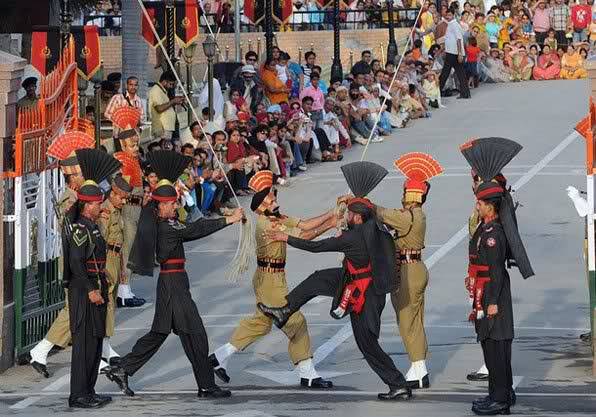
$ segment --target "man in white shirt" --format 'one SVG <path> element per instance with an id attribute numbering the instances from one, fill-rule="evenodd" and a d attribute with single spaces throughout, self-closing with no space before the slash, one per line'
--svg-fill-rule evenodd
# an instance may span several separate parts
<path id="1" fill-rule="evenodd" d="M 170 99 L 168 95 L 168 90 L 174 87 L 176 80 L 175 75 L 170 71 L 165 71 L 161 76 L 159 82 L 150 89 L 148 97 L 148 106 L 151 112 L 152 136 L 157 139 L 166 139 L 170 140 L 175 129 L 176 117 L 174 106 L 184 102 L 184 97 L 175 97 Z"/>
<path id="2" fill-rule="evenodd" d="M 440 77 L 440 88 L 442 92 L 453 67 L 458 81 L 460 94 L 457 99 L 467 99 L 471 98 L 469 88 L 466 77 L 464 68 L 465 56 L 465 52 L 463 36 L 463 31 L 459 23 L 454 17 L 452 10 L 448 10 L 445 14 L 445 19 L 448 23 L 447 30 L 445 36 L 445 60 Z"/>

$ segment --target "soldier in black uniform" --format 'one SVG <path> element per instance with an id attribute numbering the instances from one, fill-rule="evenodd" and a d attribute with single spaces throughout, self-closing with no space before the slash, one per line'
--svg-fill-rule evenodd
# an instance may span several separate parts
<path id="1" fill-rule="evenodd" d="M 513 200 L 508 190 L 494 179 L 502 169 L 521 149 L 520 145 L 510 140 L 502 138 L 484 138 L 475 140 L 461 147 L 462 152 L 472 167 L 483 181 L 475 188 L 476 206 L 480 222 L 470 241 L 468 285 L 472 287 L 473 301 L 473 309 L 469 319 L 474 321 L 478 340 L 481 344 L 488 373 L 489 395 L 474 401 L 472 411 L 478 415 L 510 414 L 510 408 L 515 402 L 511 365 L 511 351 L 514 334 L 511 284 L 507 268 L 516 265 L 524 279 L 534 275 L 518 231 Z"/>
<path id="2" fill-rule="evenodd" d="M 156 207 L 154 224 L 156 230 L 151 231 L 143 227 L 145 245 L 150 241 L 153 248 L 154 256 L 145 251 L 133 250 L 132 270 L 152 268 L 155 261 L 160 264 L 160 272 L 157 285 L 155 313 L 151 330 L 137 341 L 130 353 L 122 358 L 119 365 L 111 368 L 107 372 L 107 376 L 118 384 L 126 395 L 133 396 L 134 392 L 128 387 L 128 376 L 134 375 L 158 350 L 172 330 L 178 335 L 188 358 L 191 363 L 197 384 L 199 397 L 221 398 L 230 396 L 232 392 L 219 388 L 215 383 L 213 369 L 208 359 L 209 351 L 207 335 L 202 321 L 189 289 L 189 281 L 185 266 L 184 242 L 196 240 L 214 233 L 230 224 L 241 221 L 243 217 L 243 209 L 236 209 L 232 216 L 215 219 L 201 219 L 187 225 L 176 220 L 176 211 L 179 207 L 177 192 L 173 184 L 189 164 L 189 159 L 173 151 L 156 151 L 148 154 L 147 160 L 160 178 L 158 185 L 152 194 L 152 203 Z"/>
<path id="3" fill-rule="evenodd" d="M 72 230 L 67 231 L 63 237 L 64 253 L 64 270 L 63 279 L 68 285 L 68 293 L 70 330 L 72 337 L 72 350 L 69 407 L 94 408 L 100 407 L 111 401 L 111 397 L 96 395 L 94 388 L 97 379 L 102 350 L 102 340 L 105 334 L 106 309 L 108 284 L 105 275 L 106 243 L 100 233 L 96 222 L 100 214 L 101 205 L 104 196 L 98 184 L 120 168 L 120 163 L 112 157 L 101 151 L 93 149 L 83 149 L 75 151 L 85 180 L 77 193 L 77 202 L 67 214 L 72 225 Z"/>
<path id="4" fill-rule="evenodd" d="M 316 271 L 287 295 L 287 305 L 279 308 L 258 304 L 262 312 L 272 318 L 277 327 L 282 328 L 291 315 L 316 296 L 336 297 L 332 310 L 332 317 L 340 318 L 349 311 L 354 337 L 359 349 L 370 366 L 390 389 L 388 393 L 380 393 L 377 397 L 381 400 L 409 399 L 412 395 L 404 377 L 378 342 L 381 324 L 381 315 L 385 305 L 386 294 L 390 293 L 394 288 L 396 268 L 395 263 L 395 247 L 392 237 L 384 227 L 378 223 L 374 213 L 374 205 L 365 197 L 382 179 L 388 173 L 384 168 L 369 162 L 356 162 L 342 167 L 342 171 L 355 197 L 347 201 L 349 229 L 345 231 L 339 236 L 316 241 L 309 241 L 290 236 L 280 231 L 271 231 L 267 233 L 272 240 L 285 241 L 291 246 L 314 253 L 325 252 L 342 252 L 345 256 L 342 267 Z M 349 285 L 351 295 L 346 298 L 345 290 Z"/>

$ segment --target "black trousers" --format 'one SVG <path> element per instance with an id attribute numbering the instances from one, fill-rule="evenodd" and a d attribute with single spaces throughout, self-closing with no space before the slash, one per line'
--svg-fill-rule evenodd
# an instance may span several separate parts
<path id="1" fill-rule="evenodd" d="M 555 37 L 557 40 L 557 45 L 560 46 L 564 46 L 568 44 L 568 41 L 566 37 L 566 31 L 561 31 L 557 30 L 556 32 L 555 30 Z"/>
<path id="2" fill-rule="evenodd" d="M 485 363 L 489 372 L 489 395 L 493 401 L 504 402 L 509 402 L 513 384 L 511 364 L 511 358 L 512 340 L 502 340 L 486 339 L 481 342 Z"/>
<path id="3" fill-rule="evenodd" d="M 458 56 L 455 54 L 445 53 L 445 60 L 443 68 L 439 78 L 440 86 L 440 90 L 443 91 L 447 80 L 451 73 L 452 67 L 455 71 L 455 74 L 458 80 L 460 96 L 462 97 L 469 98 L 470 96 L 470 92 L 464 67 L 464 64 L 458 62 Z"/>
<path id="4" fill-rule="evenodd" d="M 544 44 L 544 40 L 547 38 L 548 34 L 548 32 L 535 32 L 535 35 L 536 43 L 542 46 Z"/>
<path id="5" fill-rule="evenodd" d="M 351 313 L 350 318 L 353 332 L 356 343 L 368 364 L 384 383 L 392 388 L 405 386 L 405 380 L 402 374 L 396 367 L 392 359 L 380 346 L 378 340 L 378 332 L 373 331 L 371 323 L 380 324 L 380 317 L 385 305 L 385 295 L 376 295 L 371 287 L 367 292 L 364 308 L 359 314 Z M 343 272 L 341 268 L 335 268 L 317 271 L 311 275 L 290 292 L 287 297 L 288 304 L 293 312 L 297 311 L 311 299 L 317 296 L 324 296 L 333 297 L 338 289 L 341 282 Z"/>
<path id="6" fill-rule="evenodd" d="M 209 351 L 207 335 L 203 327 L 203 332 L 196 334 L 191 333 L 177 332 L 184 350 L 187 357 L 191 363 L 196 382 L 199 388 L 211 388 L 215 386 L 214 373 L 208 359 Z M 121 359 L 121 366 L 128 375 L 133 375 L 144 365 L 150 360 L 153 355 L 157 352 L 168 336 L 167 334 L 150 331 L 136 342 L 131 352 Z"/>
<path id="7" fill-rule="evenodd" d="M 103 338 L 95 336 L 94 327 L 91 319 L 91 315 L 88 310 L 84 320 L 72 334 L 71 376 L 70 379 L 70 399 L 72 400 L 95 394 L 94 388 L 98 377 L 98 371 L 101 358 Z M 73 302 L 70 308 L 76 308 Z"/>

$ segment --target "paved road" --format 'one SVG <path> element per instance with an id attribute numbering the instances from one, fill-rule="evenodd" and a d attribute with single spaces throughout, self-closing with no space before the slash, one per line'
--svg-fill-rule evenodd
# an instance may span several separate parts
<path id="1" fill-rule="evenodd" d="M 333 392 L 309 392 L 296 387 L 286 351 L 285 337 L 277 330 L 229 362 L 234 397 L 229 401 L 201 401 L 195 398 L 196 388 L 190 367 L 177 338 L 172 335 L 152 361 L 130 381 L 139 394 L 133 400 L 117 395 L 107 410 L 113 416 L 148 415 L 253 417 L 392 416 L 470 416 L 470 400 L 484 393 L 485 385 L 466 382 L 465 373 L 481 365 L 481 352 L 471 328 L 465 321 L 468 313 L 463 282 L 466 266 L 466 236 L 462 228 L 473 205 L 468 166 L 456 147 L 469 138 L 494 135 L 515 138 L 525 147 L 505 172 L 524 206 L 518 210 L 522 233 L 537 276 L 524 282 L 516 271 L 512 275 L 517 335 L 513 348 L 513 366 L 519 401 L 514 413 L 522 415 L 596 415 L 596 383 L 589 375 L 589 349 L 576 338 L 588 327 L 586 282 L 581 255 L 583 227 L 563 189 L 570 184 L 584 188 L 584 150 L 582 140 L 571 134 L 573 125 L 587 112 L 587 82 L 556 82 L 485 86 L 470 101 L 447 100 L 448 108 L 434 113 L 431 120 L 416 123 L 381 144 L 371 145 L 367 158 L 390 168 L 396 156 L 407 151 L 426 151 L 436 157 L 447 170 L 442 177 L 435 179 L 427 206 L 428 227 L 426 258 L 432 272 L 427 296 L 426 319 L 431 355 L 428 362 L 433 386 L 408 403 L 378 403 L 375 393 L 387 389 L 366 365 L 356 347 L 346 321 L 335 321 L 328 316 L 329 300 L 316 299 L 304 308 L 319 370 L 324 375 L 333 376 L 336 388 Z M 188 247 L 189 268 L 193 279 L 192 290 L 206 324 L 212 348 L 225 343 L 241 317 L 250 314 L 255 306 L 248 280 L 236 287 L 225 282 L 224 272 L 235 251 L 237 229 L 230 229 Z M 50 357 L 53 377 L 46 381 L 26 367 L 14 368 L 0 377 L 0 415 L 40 416 L 50 413 L 96 416 L 99 412 L 69 412 L 67 405 L 69 350 Z M 314 166 L 287 190 L 281 189 L 280 198 L 284 212 L 308 217 L 328 208 L 346 186 L 336 163 Z M 150 304 L 144 309 L 118 311 L 118 328 L 112 344 L 124 355 L 151 324 L 154 306 Z M 335 254 L 317 256 L 290 250 L 287 269 L 290 285 L 295 285 L 316 268 L 338 265 Z M 410 366 L 398 333 L 393 310 L 389 305 L 384 314 L 381 342 L 402 370 Z M 380 204 L 391 206 L 399 203 L 403 178 L 393 171 L 372 196 Z M 155 280 L 141 279 L 133 284 L 137 293 L 153 301 Z M 97 390 L 110 393 L 115 388 L 101 377 Z M 362 147 L 346 154 L 346 161 L 358 160 Z"/>

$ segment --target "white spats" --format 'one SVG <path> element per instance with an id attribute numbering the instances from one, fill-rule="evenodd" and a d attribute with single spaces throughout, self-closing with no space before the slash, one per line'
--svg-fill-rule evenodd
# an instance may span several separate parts
<path id="1" fill-rule="evenodd" d="M 102 369 L 103 369 L 109 366 L 109 364 L 102 359 L 100 362 L 99 367 L 98 369 L 101 374 Z"/>
<path id="2" fill-rule="evenodd" d="M 105 337 L 103 338 L 102 347 L 102 357 L 108 359 L 115 357 L 119 357 L 118 353 L 114 351 L 110 343 L 110 339 L 109 337 Z"/>
<path id="3" fill-rule="evenodd" d="M 483 364 L 481 368 L 477 371 L 477 374 L 484 374 L 488 375 L 489 373 L 489 372 L 485 364 Z"/>
<path id="4" fill-rule="evenodd" d="M 411 366 L 406 375 L 406 380 L 409 381 L 421 380 L 425 376 L 428 374 L 426 366 L 425 360 L 418 361 L 412 362 Z"/>
<path id="5" fill-rule="evenodd" d="M 30 352 L 31 362 L 37 362 L 44 365 L 47 365 L 47 357 L 49 353 L 54 345 L 46 339 L 44 337 Z"/>
<path id="6" fill-rule="evenodd" d="M 128 284 L 119 284 L 118 287 L 118 297 L 124 300 L 125 299 L 133 298 L 134 296 Z"/>
<path id="7" fill-rule="evenodd" d="M 216 358 L 219 363 L 219 365 L 216 369 L 221 367 L 225 369 L 227 366 L 227 362 L 230 357 L 239 350 L 236 347 L 230 343 L 227 343 L 215 350 L 214 354 Z"/>
<path id="8" fill-rule="evenodd" d="M 303 378 L 309 380 L 315 379 L 320 377 L 315 368 L 312 359 L 309 358 L 298 363 L 296 367 L 296 370 L 300 378 Z"/>

